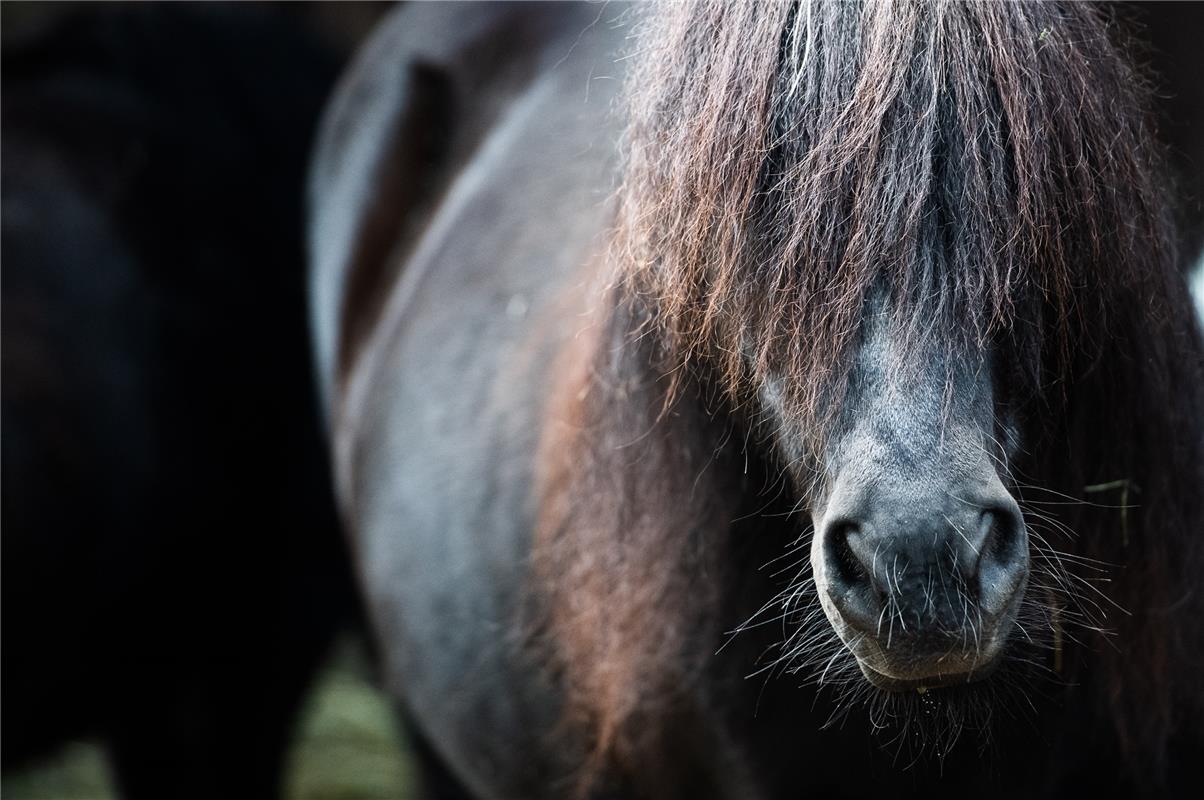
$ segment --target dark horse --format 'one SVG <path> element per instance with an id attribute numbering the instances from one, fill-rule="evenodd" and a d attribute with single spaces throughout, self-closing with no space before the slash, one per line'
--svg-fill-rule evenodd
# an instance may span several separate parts
<path id="1" fill-rule="evenodd" d="M 1057 795 L 1095 789 L 1152 794 L 1199 782 L 1204 650 L 1204 391 L 1201 337 L 1188 300 L 1160 155 L 1147 116 L 1147 90 L 1106 10 L 1079 3 L 712 3 L 642 7 L 414 7 L 396 15 L 365 50 L 327 112 L 311 186 L 314 323 L 341 503 L 391 687 L 426 750 L 427 771 L 439 788 L 484 798 L 585 796 L 702 797 Z"/>
<path id="2" fill-rule="evenodd" d="M 3 56 L 3 761 L 8 770 L 69 739 L 93 735 L 106 743 L 121 794 L 131 798 L 273 797 L 302 692 L 355 599 L 328 482 L 305 329 L 302 191 L 310 141 L 338 65 L 293 23 L 250 8 L 103 5 L 68 11 L 24 39 L 6 40 Z M 45 10 L 6 3 L 5 14 L 36 13 Z"/>

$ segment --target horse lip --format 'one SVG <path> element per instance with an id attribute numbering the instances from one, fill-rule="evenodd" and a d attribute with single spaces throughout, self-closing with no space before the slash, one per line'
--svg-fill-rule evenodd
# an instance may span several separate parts
<path id="1" fill-rule="evenodd" d="M 997 657 L 984 664 L 976 666 L 968 672 L 952 673 L 940 673 L 919 677 L 901 677 L 885 674 L 868 665 L 863 659 L 858 658 L 857 663 L 866 679 L 877 688 L 893 692 L 905 692 L 915 690 L 922 693 L 928 689 L 932 689 L 972 683 L 985 679 L 995 670 L 1001 659 Z"/>

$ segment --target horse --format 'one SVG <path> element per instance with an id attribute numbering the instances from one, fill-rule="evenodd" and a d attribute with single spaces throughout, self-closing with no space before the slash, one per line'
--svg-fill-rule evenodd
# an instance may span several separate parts
<path id="1" fill-rule="evenodd" d="M 153 6 L 67 11 L 20 41 L 6 38 L 3 59 L 3 523 L 4 769 L 22 767 L 74 738 L 95 737 L 109 756 L 116 790 L 127 798 L 275 796 L 300 702 L 333 637 L 356 618 L 355 592 L 329 488 L 305 329 L 302 187 L 311 136 L 339 63 L 299 27 L 261 11 Z"/>
<path id="2" fill-rule="evenodd" d="M 1169 178 L 1149 115 L 1149 85 L 1130 57 L 1131 35 L 1108 9 L 1080 3 L 698 3 L 654 5 L 415 5 L 385 21 L 345 74 L 323 120 L 309 185 L 311 326 L 340 506 L 388 687 L 415 742 L 431 796 L 490 798 L 549 797 L 1050 796 L 1098 791 L 1156 795 L 1198 787 L 1204 701 L 1196 673 L 1204 655 L 1204 424 L 1204 348 L 1187 293 Z"/>

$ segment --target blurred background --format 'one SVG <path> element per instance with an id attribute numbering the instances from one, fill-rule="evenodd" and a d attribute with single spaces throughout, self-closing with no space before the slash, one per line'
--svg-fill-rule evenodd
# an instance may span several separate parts
<path id="1" fill-rule="evenodd" d="M 332 500 L 309 363 L 304 297 L 303 205 L 305 167 L 319 114 L 345 61 L 388 6 L 370 3 L 120 4 L 5 2 L 0 8 L 2 43 L 2 207 L 3 502 L 2 795 L 11 800 L 130 797 L 404 798 L 411 795 L 405 748 L 389 704 L 376 688 Z"/>

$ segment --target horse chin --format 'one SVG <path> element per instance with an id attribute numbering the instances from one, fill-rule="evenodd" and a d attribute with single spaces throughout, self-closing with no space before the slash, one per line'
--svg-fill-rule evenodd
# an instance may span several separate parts
<path id="1" fill-rule="evenodd" d="M 861 658 L 857 658 L 858 665 L 866 679 L 876 688 L 891 692 L 907 692 L 914 691 L 923 693 L 930 689 L 937 689 L 958 686 L 963 686 L 984 680 L 992 674 L 1003 659 L 998 655 L 985 664 L 976 665 L 972 670 L 951 673 L 935 672 L 929 674 L 904 676 L 887 674 L 872 667 Z"/>

